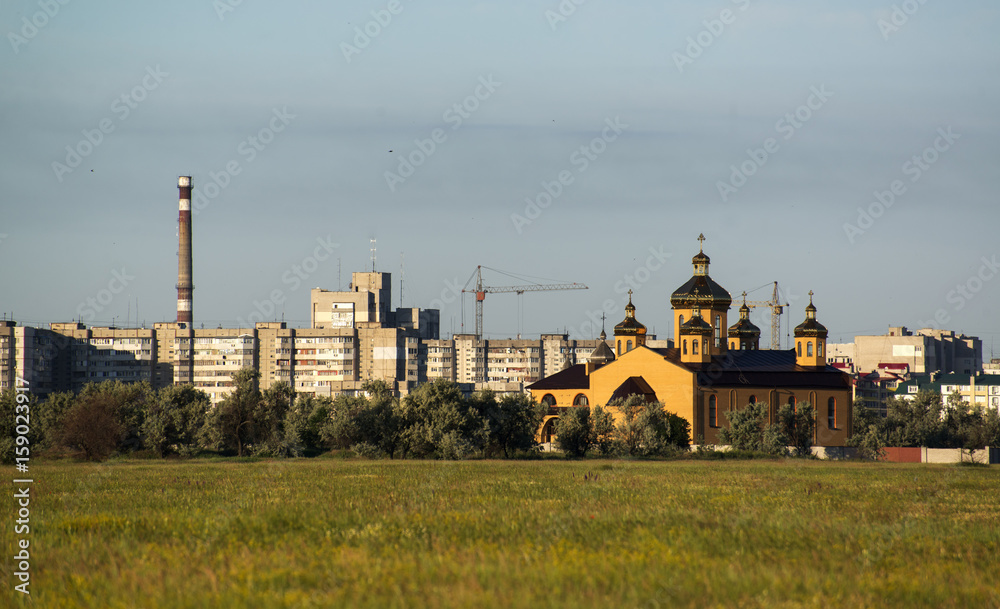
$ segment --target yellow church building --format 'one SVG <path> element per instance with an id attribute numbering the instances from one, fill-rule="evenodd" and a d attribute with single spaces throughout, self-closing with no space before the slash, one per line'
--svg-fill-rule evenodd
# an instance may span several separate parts
<path id="1" fill-rule="evenodd" d="M 750 308 L 744 303 L 739 310 L 739 321 L 728 327 L 728 312 L 733 302 L 730 294 L 709 276 L 710 259 L 701 249 L 693 259 L 693 276 L 673 293 L 670 300 L 674 319 L 673 348 L 650 348 L 646 346 L 647 328 L 638 321 L 630 292 L 624 320 L 615 326 L 612 346 L 608 347 L 603 329 L 599 345 L 585 363 L 575 365 L 528 386 L 533 398 L 550 406 L 540 432 L 542 442 L 552 441 L 555 421 L 568 407 L 602 405 L 636 394 L 664 404 L 665 409 L 689 420 L 693 440 L 718 445 L 718 431 L 729 423 L 724 413 L 758 402 L 768 403 L 770 423 L 781 404 L 811 403 L 816 411 L 814 446 L 845 446 L 852 426 L 851 387 L 848 375 L 826 363 L 827 329 L 817 321 L 811 293 L 805 320 L 795 328 L 795 346 L 788 350 L 760 350 L 760 330 L 749 319 Z"/>

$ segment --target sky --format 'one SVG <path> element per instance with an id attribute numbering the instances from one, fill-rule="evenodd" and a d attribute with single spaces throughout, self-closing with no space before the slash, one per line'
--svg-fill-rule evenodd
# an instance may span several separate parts
<path id="1" fill-rule="evenodd" d="M 710 2 L 573 0 L 479 2 L 451 0 L 84 2 L 70 0 L 10 1 L 0 4 L 0 181 L 0 311 L 27 326 L 79 319 L 92 326 L 150 324 L 176 319 L 177 176 L 194 178 L 194 316 L 196 325 L 230 327 L 264 319 L 308 326 L 310 288 L 346 289 L 352 272 L 372 269 L 372 239 L 376 239 L 375 269 L 393 274 L 393 306 L 440 308 L 442 335 L 473 330 L 475 301 L 460 292 L 481 264 L 486 286 L 578 282 L 589 290 L 487 295 L 484 334 L 496 338 L 565 331 L 577 338 L 595 338 L 606 310 L 608 331 L 623 318 L 630 288 L 638 319 L 663 339 L 672 334 L 669 294 L 689 279 L 702 232 L 712 277 L 735 297 L 766 301 L 776 280 L 787 312 L 780 321 L 784 348 L 789 330 L 802 321 L 810 290 L 832 343 L 884 332 L 891 326 L 936 327 L 981 337 L 986 358 L 1000 338 L 1000 205 L 1000 36 L 1000 5 L 990 0 L 715 0 Z M 769 312 L 755 307 L 753 316 L 768 343 Z"/>

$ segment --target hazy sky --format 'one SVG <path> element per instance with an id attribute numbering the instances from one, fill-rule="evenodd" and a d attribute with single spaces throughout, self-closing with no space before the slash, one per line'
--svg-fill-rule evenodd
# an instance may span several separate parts
<path id="1" fill-rule="evenodd" d="M 609 329 L 622 318 L 630 282 L 639 319 L 663 338 L 670 334 L 669 294 L 688 279 L 702 232 L 713 278 L 732 293 L 765 301 L 775 280 L 791 306 L 781 333 L 801 322 L 809 289 L 833 341 L 931 323 L 982 337 L 986 354 L 1000 337 L 1000 207 L 1000 35 L 1000 5 L 990 0 L 863 1 L 717 0 L 711 2 L 574 0 L 283 2 L 220 0 L 153 2 L 12 1 L 0 4 L 0 30 L 6 39 L 0 63 L 0 309 L 28 326 L 81 317 L 92 325 L 171 321 L 176 312 L 177 175 L 191 175 L 202 202 L 194 220 L 194 321 L 211 327 L 267 317 L 308 324 L 309 288 L 347 286 L 351 271 L 371 268 L 370 239 L 377 238 L 377 269 L 393 273 L 393 305 L 398 307 L 401 254 L 405 263 L 403 305 L 442 308 L 442 333 L 461 332 L 462 308 L 455 294 L 480 264 L 518 275 L 588 284 L 589 291 L 489 295 L 485 304 L 485 331 L 492 337 L 566 330 L 587 339 L 601 331 L 590 323 L 607 304 Z M 504 275 L 485 272 L 490 286 L 522 283 Z M 471 298 L 466 306 L 466 331 L 475 323 Z"/>

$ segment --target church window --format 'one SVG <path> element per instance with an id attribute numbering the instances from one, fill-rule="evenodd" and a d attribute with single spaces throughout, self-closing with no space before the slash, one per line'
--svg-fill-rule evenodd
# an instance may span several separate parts
<path id="1" fill-rule="evenodd" d="M 755 395 L 751 394 L 749 398 L 748 403 L 752 405 L 757 403 L 757 399 Z"/>
<path id="2" fill-rule="evenodd" d="M 707 339 L 703 339 L 703 354 L 708 354 L 709 352 L 708 342 Z"/>
<path id="3" fill-rule="evenodd" d="M 682 353 L 687 356 L 688 350 L 688 341 L 685 339 L 683 342 L 683 348 Z"/>
<path id="4" fill-rule="evenodd" d="M 718 427 L 717 404 L 717 399 L 715 395 L 711 395 L 708 400 L 709 408 L 709 425 L 712 427 Z"/>
<path id="5" fill-rule="evenodd" d="M 788 401 L 788 405 L 792 406 L 793 412 L 796 412 L 796 399 L 794 395 L 793 396 L 789 396 Z"/>
<path id="6" fill-rule="evenodd" d="M 802 355 L 802 345 L 801 341 L 797 341 L 797 354 L 800 358 Z"/>
<path id="7" fill-rule="evenodd" d="M 696 339 L 692 341 L 692 354 L 697 355 L 699 354 L 699 341 Z"/>
<path id="8" fill-rule="evenodd" d="M 731 350 L 735 350 L 735 341 L 731 341 L 730 348 Z"/>
<path id="9" fill-rule="evenodd" d="M 827 421 L 829 429 L 836 429 L 836 398 L 830 397 L 828 400 L 828 421 Z"/>
<path id="10" fill-rule="evenodd" d="M 807 344 L 807 357 L 812 357 L 813 355 L 813 345 L 812 341 L 808 341 Z"/>
<path id="11" fill-rule="evenodd" d="M 626 344 L 626 352 L 631 351 L 632 349 L 632 341 L 630 340 L 628 340 Z"/>
<path id="12" fill-rule="evenodd" d="M 619 357 L 622 353 L 622 351 L 621 340 L 618 340 L 617 343 L 617 354 Z"/>
<path id="13" fill-rule="evenodd" d="M 589 406 L 589 401 L 586 395 L 581 393 L 577 395 L 574 399 L 573 404 L 575 406 Z"/>
<path id="14" fill-rule="evenodd" d="M 715 321 L 715 347 L 719 347 L 721 343 L 721 316 L 716 314 Z"/>
<path id="15" fill-rule="evenodd" d="M 678 330 L 684 324 L 685 320 L 684 315 L 680 315 L 678 321 Z"/>
<path id="16" fill-rule="evenodd" d="M 542 398 L 541 403 L 549 407 L 556 407 L 556 400 L 552 394 L 547 394 Z"/>
<path id="17" fill-rule="evenodd" d="M 542 436 L 542 442 L 546 443 L 551 442 L 555 436 L 554 432 L 556 423 L 559 419 L 557 417 L 553 417 L 546 422 L 543 427 Z"/>

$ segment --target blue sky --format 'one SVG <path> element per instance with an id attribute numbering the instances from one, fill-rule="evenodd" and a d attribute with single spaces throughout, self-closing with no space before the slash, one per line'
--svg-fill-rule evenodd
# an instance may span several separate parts
<path id="1" fill-rule="evenodd" d="M 984 0 L 907 2 L 718 0 L 713 2 L 482 2 L 387 0 L 348 2 L 66 2 L 3 2 L 0 23 L 6 41 L 0 63 L 0 179 L 0 309 L 29 325 L 80 317 L 92 324 L 163 321 L 175 318 L 177 175 L 190 175 L 207 202 L 194 218 L 195 321 L 212 327 L 263 316 L 307 324 L 310 287 L 346 286 L 351 271 L 370 268 L 370 238 L 378 239 L 377 269 L 393 273 L 396 306 L 401 256 L 405 262 L 403 305 L 442 308 L 442 331 L 461 331 L 462 309 L 450 286 L 463 285 L 479 264 L 521 275 L 588 284 L 589 290 L 486 297 L 485 330 L 492 337 L 566 330 L 583 339 L 600 332 L 590 322 L 607 306 L 610 326 L 620 320 L 631 283 L 639 319 L 665 338 L 670 332 L 669 293 L 688 279 L 701 232 L 713 277 L 737 298 L 744 289 L 762 301 L 776 279 L 793 307 L 782 323 L 799 324 L 810 289 L 832 340 L 931 323 L 984 338 L 985 352 L 1000 335 L 998 316 L 1000 148 L 1000 6 Z M 485 275 L 493 286 L 519 283 L 500 274 Z M 471 300 L 465 314 L 466 331 L 473 323 Z M 403 158 L 419 162 L 408 175 Z"/>

